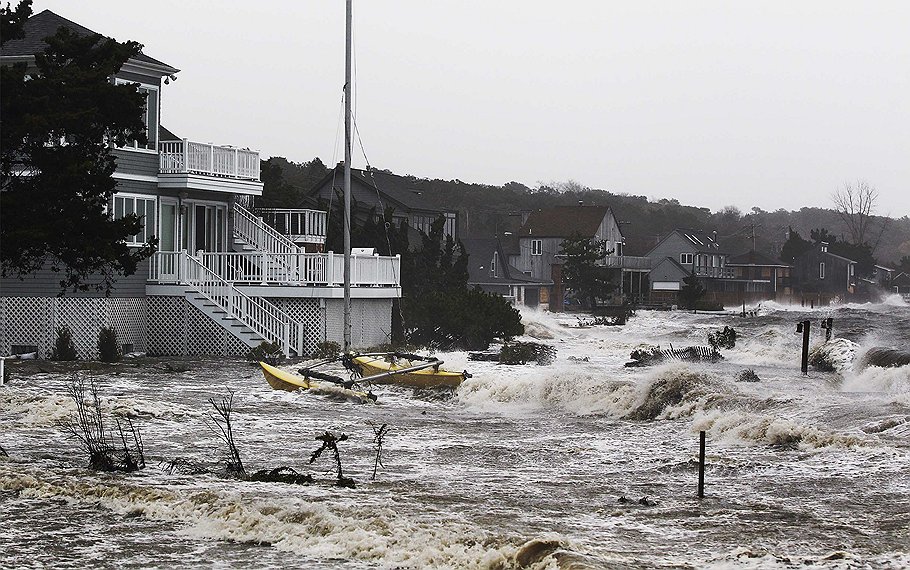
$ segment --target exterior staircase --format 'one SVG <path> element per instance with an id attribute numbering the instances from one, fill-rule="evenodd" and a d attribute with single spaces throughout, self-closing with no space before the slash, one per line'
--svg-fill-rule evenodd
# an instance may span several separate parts
<path id="1" fill-rule="evenodd" d="M 186 300 L 199 309 L 213 321 L 252 349 L 264 341 L 277 342 L 287 356 L 302 356 L 304 352 L 304 326 L 275 306 L 260 298 L 248 296 L 239 288 L 230 283 L 208 268 L 195 257 L 186 256 L 186 267 L 184 281 L 187 287 L 184 292 Z"/>

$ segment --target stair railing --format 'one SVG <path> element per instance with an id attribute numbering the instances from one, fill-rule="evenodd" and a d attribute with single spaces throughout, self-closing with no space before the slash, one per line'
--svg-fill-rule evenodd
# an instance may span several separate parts
<path id="1" fill-rule="evenodd" d="M 271 304 L 248 296 L 205 266 L 200 260 L 184 254 L 185 262 L 184 280 L 200 294 L 218 307 L 265 339 L 279 343 L 286 355 L 290 355 L 292 350 L 298 355 L 303 354 L 303 343 L 304 339 L 303 324 L 295 322 L 288 314 Z"/>
<path id="2" fill-rule="evenodd" d="M 235 202 L 233 212 L 234 232 L 258 250 L 270 253 L 283 254 L 299 253 L 300 249 L 290 239 L 262 221 L 263 220 Z"/>

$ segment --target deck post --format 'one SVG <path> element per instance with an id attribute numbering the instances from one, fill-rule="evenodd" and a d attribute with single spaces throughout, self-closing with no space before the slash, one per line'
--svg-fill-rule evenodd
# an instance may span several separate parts
<path id="1" fill-rule="evenodd" d="M 5 357 L 0 357 L 0 386 L 4 385 L 5 383 Z"/>

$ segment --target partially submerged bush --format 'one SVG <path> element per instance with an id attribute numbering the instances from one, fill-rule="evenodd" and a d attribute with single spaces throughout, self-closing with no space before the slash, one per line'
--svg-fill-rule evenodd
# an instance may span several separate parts
<path id="1" fill-rule="evenodd" d="M 78 353 L 75 347 L 71 331 L 67 325 L 62 325 L 56 329 L 56 336 L 54 348 L 52 350 L 51 359 L 58 361 L 73 361 L 78 359 Z"/>
<path id="2" fill-rule="evenodd" d="M 99 331 L 98 344 L 99 360 L 110 363 L 119 361 L 122 357 L 121 348 L 118 342 L 116 331 L 110 327 L 104 327 Z"/>
<path id="3" fill-rule="evenodd" d="M 716 349 L 720 348 L 731 349 L 735 347 L 737 333 L 732 327 L 726 326 L 720 331 L 710 332 L 707 337 L 709 345 Z"/>
<path id="4" fill-rule="evenodd" d="M 131 472 L 139 470 L 145 466 L 143 443 L 138 429 L 134 427 L 130 418 L 125 419 L 127 430 L 121 425 L 120 420 L 114 420 L 116 434 L 105 426 L 106 420 L 103 413 L 97 387 L 93 378 L 87 385 L 81 377 L 75 376 L 66 390 L 75 403 L 77 412 L 75 418 L 61 421 L 57 424 L 81 442 L 82 447 L 89 457 L 89 468 L 94 470 Z"/>
<path id="5" fill-rule="evenodd" d="M 757 382 L 761 380 L 756 373 L 751 369 L 746 369 L 741 372 L 737 377 L 737 381 L 744 382 Z"/>
<path id="6" fill-rule="evenodd" d="M 539 343 L 514 341 L 505 343 L 500 350 L 499 362 L 503 364 L 525 364 L 532 361 L 536 361 L 540 365 L 550 365 L 555 358 L 556 352 L 556 348 L 551 346 Z"/>
<path id="7" fill-rule="evenodd" d="M 338 357 L 341 352 L 341 347 L 339 343 L 334 341 L 324 341 L 317 344 L 312 356 L 315 359 L 333 359 Z"/>
<path id="8" fill-rule="evenodd" d="M 246 355 L 246 359 L 252 362 L 265 362 L 273 366 L 277 365 L 280 361 L 284 359 L 284 354 L 280 346 L 277 342 L 271 342 L 263 341 L 257 346 L 251 349 Z"/>

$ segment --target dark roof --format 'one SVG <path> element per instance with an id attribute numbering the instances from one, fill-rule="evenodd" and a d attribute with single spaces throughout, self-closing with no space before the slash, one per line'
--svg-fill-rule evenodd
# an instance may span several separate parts
<path id="1" fill-rule="evenodd" d="M 770 257 L 754 250 L 749 251 L 735 256 L 730 257 L 727 261 L 726 265 L 741 265 L 783 267 L 789 267 L 789 265 L 783 262 Z"/>
<path id="2" fill-rule="evenodd" d="M 178 141 L 183 139 L 173 133 L 162 125 L 159 125 L 159 137 L 161 141 Z"/>
<path id="3" fill-rule="evenodd" d="M 692 274 L 692 270 L 688 269 L 679 263 L 675 258 L 667 256 L 656 263 L 652 266 L 652 271 L 658 267 L 662 264 L 667 262 L 674 266 L 685 275 L 687 276 Z"/>
<path id="4" fill-rule="evenodd" d="M 649 250 L 647 257 L 673 235 L 677 234 L 687 241 L 694 251 L 702 253 L 710 253 L 715 254 L 726 253 L 721 250 L 718 243 L 715 240 L 713 234 L 709 234 L 703 230 L 698 229 L 676 228 Z"/>
<path id="5" fill-rule="evenodd" d="M 603 219 L 611 212 L 610 207 L 600 206 L 557 206 L 539 209 L 530 213 L 526 221 L 518 231 L 518 237 L 553 237 L 566 238 L 578 234 L 585 237 L 593 237 L 597 232 Z"/>
<path id="6" fill-rule="evenodd" d="M 79 24 L 65 18 L 49 10 L 45 10 L 28 18 L 23 27 L 24 37 L 20 39 L 15 39 L 5 42 L 0 49 L 0 56 L 26 56 L 33 55 L 43 52 L 47 46 L 45 38 L 55 35 L 60 27 L 68 28 L 76 34 L 82 36 L 95 35 L 95 32 Z M 162 67 L 167 69 L 169 73 L 175 73 L 179 70 L 167 64 L 146 55 L 140 52 L 133 60 Z"/>
<path id="7" fill-rule="evenodd" d="M 532 283 L 537 284 L 550 283 L 540 281 L 527 276 L 515 267 L 509 265 L 499 242 L 496 238 L 471 238 L 460 240 L 469 256 L 468 267 L 469 276 L 468 284 L 503 284 Z M 490 265 L 495 251 L 499 252 L 497 272 L 498 275 L 494 277 L 490 270 Z"/>
<path id="8" fill-rule="evenodd" d="M 897 286 L 904 286 L 906 285 L 910 286 L 910 273 L 905 272 L 901 272 L 893 277 L 890 284 Z"/>
<path id="9" fill-rule="evenodd" d="M 414 184 L 415 178 L 397 175 L 387 172 L 373 169 L 369 170 L 356 169 L 352 168 L 352 183 L 357 182 L 378 190 L 385 200 L 392 200 L 394 206 L 399 206 L 409 211 L 422 210 L 435 212 L 454 211 L 449 209 L 439 207 L 423 196 L 424 190 L 417 188 Z M 322 188 L 334 180 L 334 186 L 339 189 L 343 183 L 343 163 L 340 163 L 309 191 L 314 195 Z"/>

